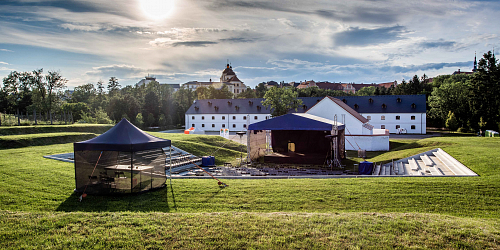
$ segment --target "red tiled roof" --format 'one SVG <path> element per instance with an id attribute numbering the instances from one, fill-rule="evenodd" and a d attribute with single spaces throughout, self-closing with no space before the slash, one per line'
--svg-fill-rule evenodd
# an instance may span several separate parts
<path id="1" fill-rule="evenodd" d="M 341 84 L 339 83 L 321 82 L 317 82 L 316 85 L 321 89 L 339 90 L 343 90 L 343 88 Z"/>

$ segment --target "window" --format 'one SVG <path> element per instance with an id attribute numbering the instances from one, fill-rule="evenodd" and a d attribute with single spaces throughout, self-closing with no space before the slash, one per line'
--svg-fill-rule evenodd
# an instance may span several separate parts
<path id="1" fill-rule="evenodd" d="M 205 127 L 205 124 L 202 124 L 202 127 Z"/>
<path id="2" fill-rule="evenodd" d="M 385 120 L 385 116 L 383 114 L 381 117 L 381 120 Z"/>
<path id="3" fill-rule="evenodd" d="M 222 128 L 225 128 L 225 124 L 222 124 Z"/>
<path id="4" fill-rule="evenodd" d="M 243 127 L 246 128 L 246 124 L 243 124 Z"/>
<path id="5" fill-rule="evenodd" d="M 415 120 L 415 116 L 411 116 L 411 120 Z"/>
<path id="6" fill-rule="evenodd" d="M 232 124 L 234 125 L 231 127 L 235 128 L 236 126 L 236 124 Z"/>
<path id="7" fill-rule="evenodd" d="M 360 108 L 359 107 L 359 105 L 355 104 L 354 107 L 356 109 Z"/>
<path id="8" fill-rule="evenodd" d="M 382 108 L 384 109 L 388 107 L 387 106 L 386 104 L 382 104 Z"/>
<path id="9" fill-rule="evenodd" d="M 192 127 L 195 127 L 195 124 L 192 124 Z"/>
<path id="10" fill-rule="evenodd" d="M 400 125 L 396 125 L 396 129 L 399 129 L 400 127 Z"/>
<path id="11" fill-rule="evenodd" d="M 215 116 L 212 116 L 212 120 L 215 120 Z"/>
<path id="12" fill-rule="evenodd" d="M 246 120 L 247 117 L 245 116 L 243 116 L 243 120 Z"/>
<path id="13" fill-rule="evenodd" d="M 236 118 L 236 116 L 233 116 L 233 120 L 237 119 Z"/>
<path id="14" fill-rule="evenodd" d="M 203 117 L 205 116 L 200 117 L 202 118 L 202 120 L 206 119 Z"/>
<path id="15" fill-rule="evenodd" d="M 270 118 L 268 117 L 267 115 L 265 118 L 266 120 Z"/>
<path id="16" fill-rule="evenodd" d="M 397 102 L 400 103 L 401 103 L 401 98 L 397 98 Z"/>
<path id="17" fill-rule="evenodd" d="M 222 116 L 222 120 L 225 120 L 225 116 Z"/>
<path id="18" fill-rule="evenodd" d="M 416 108 L 416 104 L 414 103 L 412 103 L 411 106 L 412 109 L 415 109 Z"/>
<path id="19" fill-rule="evenodd" d="M 257 120 L 258 118 L 258 116 L 254 116 L 254 120 Z"/>
<path id="20" fill-rule="evenodd" d="M 212 124 L 213 129 L 215 126 L 215 124 Z"/>
<path id="21" fill-rule="evenodd" d="M 192 120 L 196 119 L 195 118 L 195 116 L 192 116 Z"/>
<path id="22" fill-rule="evenodd" d="M 371 97 L 369 100 L 370 103 L 373 103 L 373 99 Z"/>
<path id="23" fill-rule="evenodd" d="M 381 129 L 385 129 L 385 125 L 381 125 Z"/>
<path id="24" fill-rule="evenodd" d="M 396 120 L 400 120 L 400 116 L 396 116 Z"/>
<path id="25" fill-rule="evenodd" d="M 237 93 L 239 93 L 239 89 L 237 89 Z"/>
<path id="26" fill-rule="evenodd" d="M 413 130 L 417 127 L 415 125 L 411 125 L 411 129 Z"/>
<path id="27" fill-rule="evenodd" d="M 341 100 L 345 103 L 347 103 L 347 100 L 345 99 Z"/>
<path id="28" fill-rule="evenodd" d="M 370 120 L 371 120 L 371 116 L 367 116 L 367 119 Z"/>

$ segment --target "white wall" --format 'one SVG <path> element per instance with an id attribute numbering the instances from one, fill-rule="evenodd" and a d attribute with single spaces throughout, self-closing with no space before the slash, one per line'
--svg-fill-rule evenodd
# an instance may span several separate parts
<path id="1" fill-rule="evenodd" d="M 389 135 L 382 135 L 360 136 L 345 136 L 346 141 L 345 146 L 346 150 L 359 150 L 358 145 L 362 149 L 369 151 L 389 151 Z"/>
<path id="2" fill-rule="evenodd" d="M 363 127 L 363 123 L 356 118 L 344 109 L 328 98 L 323 98 L 321 101 L 307 111 L 306 113 L 318 116 L 327 119 L 334 120 L 334 115 L 337 114 L 337 121 L 342 123 L 342 114 L 345 114 L 345 120 L 344 122 L 346 129 L 345 135 L 363 135 L 363 134 L 367 135 L 372 134 L 370 130 Z"/>
<path id="3" fill-rule="evenodd" d="M 194 126 L 197 130 L 212 131 L 220 131 L 220 129 L 227 128 L 231 131 L 243 131 L 247 129 L 246 127 L 247 121 L 244 117 L 249 116 L 250 124 L 261 121 L 266 120 L 266 117 L 270 118 L 269 114 L 208 114 L 190 114 L 192 115 L 185 114 L 185 122 L 186 129 Z M 211 127 L 213 123 L 214 127 Z M 211 118 L 214 117 L 214 119 Z M 254 118 L 257 117 L 257 119 Z"/>
<path id="4" fill-rule="evenodd" d="M 412 134 L 426 134 L 426 113 L 363 113 L 362 115 L 369 120 L 369 124 L 373 125 L 375 129 L 381 129 L 384 124 L 386 129 L 391 133 L 397 133 L 396 125 L 406 129 L 407 133 Z M 385 116 L 385 120 L 381 120 L 382 116 Z M 400 116 L 399 120 L 396 119 L 396 116 Z M 415 118 L 413 121 L 411 118 L 413 115 Z M 412 125 L 416 126 L 412 129 Z"/>

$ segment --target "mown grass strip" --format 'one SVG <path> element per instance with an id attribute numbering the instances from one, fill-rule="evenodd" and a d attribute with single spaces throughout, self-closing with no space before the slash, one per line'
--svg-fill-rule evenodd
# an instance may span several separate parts
<path id="1" fill-rule="evenodd" d="M 93 133 L 69 132 L 64 132 L 62 133 L 52 133 L 34 134 L 14 135 L 10 135 L 0 136 L 0 149 L 17 148 L 23 147 L 36 146 L 58 144 L 87 140 L 93 138 L 98 135 Z"/>
<path id="2" fill-rule="evenodd" d="M 197 249 L 317 249 L 378 249 L 382 248 L 451 249 L 498 249 L 500 240 L 500 226 L 496 220 L 472 219 L 432 214 L 398 213 L 344 213 L 340 214 L 290 213 L 208 213 L 182 214 L 148 213 L 31 213 L 2 211 L 0 215 L 0 243 L 3 249 L 61 248 L 68 249 L 115 249 L 119 248 L 134 249 L 178 248 Z"/>
<path id="3" fill-rule="evenodd" d="M 69 132 L 85 132 L 92 133 L 101 134 L 105 132 L 110 129 L 114 125 L 96 124 L 74 124 L 70 125 L 47 125 L 25 126 L 0 126 L 0 135 L 16 135 L 29 134 L 46 133 Z"/>

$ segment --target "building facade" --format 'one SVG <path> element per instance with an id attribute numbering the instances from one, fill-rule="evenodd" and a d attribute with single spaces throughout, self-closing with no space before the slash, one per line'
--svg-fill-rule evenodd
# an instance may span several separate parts
<path id="1" fill-rule="evenodd" d="M 199 87 L 208 87 L 212 86 L 216 89 L 221 89 L 225 85 L 227 85 L 229 91 L 236 96 L 243 92 L 247 89 L 246 85 L 237 77 L 231 66 L 227 64 L 220 77 L 220 81 L 216 82 L 211 79 L 207 82 L 191 81 L 183 84 L 185 87 L 194 91 Z"/>
<path id="2" fill-rule="evenodd" d="M 426 99 L 425 95 L 401 95 L 397 96 L 385 95 L 379 96 L 352 96 L 334 97 L 365 118 L 368 122 L 362 122 L 360 126 L 367 124 L 373 127 L 374 131 L 381 129 L 387 130 L 391 133 L 397 133 L 399 129 L 405 129 L 407 133 L 416 134 L 426 134 Z M 252 99 L 220 99 L 196 100 L 187 111 L 185 114 L 185 128 L 195 127 L 197 130 L 210 131 L 217 131 L 227 128 L 231 131 L 239 131 L 246 130 L 247 125 L 270 118 L 270 110 L 261 104 L 264 98 L 256 98 Z M 337 111 L 332 107 L 325 106 L 326 108 L 313 107 L 318 103 L 322 101 L 324 97 L 305 97 L 301 98 L 303 105 L 296 110 L 291 110 L 291 113 L 302 113 L 309 112 L 312 114 L 332 120 L 337 113 L 337 121 L 342 122 L 341 110 Z M 370 133 L 360 127 L 359 131 L 353 129 L 352 134 L 368 134 Z M 352 127 L 347 117 L 345 117 L 346 128 L 350 130 Z M 360 120 L 360 117 L 355 118 Z"/>

